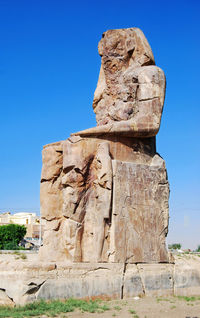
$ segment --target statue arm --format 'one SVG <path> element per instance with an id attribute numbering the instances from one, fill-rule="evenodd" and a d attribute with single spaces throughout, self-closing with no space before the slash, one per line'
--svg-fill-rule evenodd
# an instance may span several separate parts
<path id="1" fill-rule="evenodd" d="M 146 66 L 141 68 L 141 70 L 138 75 L 138 83 L 137 98 L 138 110 L 136 114 L 132 118 L 128 120 L 114 121 L 107 124 L 95 127 L 78 132 L 71 135 L 88 136 L 113 135 L 122 135 L 132 137 L 149 137 L 154 136 L 159 132 L 161 117 L 163 108 L 165 93 L 165 76 L 163 71 L 159 68 L 155 66 Z"/>
<path id="2" fill-rule="evenodd" d="M 70 134 L 84 137 L 91 136 L 112 135 L 122 135 L 132 137 L 139 137 L 144 136 L 148 137 L 156 135 L 159 129 L 160 124 L 159 121 L 153 122 L 151 119 L 149 122 L 147 117 L 143 116 L 142 120 L 138 121 L 137 119 L 132 119 L 127 121 L 123 121 L 115 122 L 104 125 L 91 128 L 74 133 Z"/>

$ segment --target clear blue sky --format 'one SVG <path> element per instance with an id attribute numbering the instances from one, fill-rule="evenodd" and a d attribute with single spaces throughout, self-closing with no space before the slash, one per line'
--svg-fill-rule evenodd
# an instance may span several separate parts
<path id="1" fill-rule="evenodd" d="M 98 77 L 100 62 L 97 45 L 102 33 L 108 29 L 132 27 L 138 27 L 142 29 L 152 48 L 157 64 L 164 70 L 167 78 L 167 91 L 161 128 L 157 138 L 157 150 L 166 161 L 171 190 L 170 199 L 170 222 L 168 242 L 181 242 L 183 246 L 195 248 L 200 242 L 200 131 L 199 127 L 200 113 L 199 97 L 200 89 L 199 75 L 200 65 L 200 0 L 165 1 L 127 0 L 104 1 L 24 0 L 0 0 L 0 105 L 1 109 L 0 122 L 0 212 L 9 210 L 13 212 L 26 211 L 35 211 L 39 213 L 39 187 L 41 168 L 41 151 L 44 144 L 65 139 L 73 132 L 96 125 L 92 108 L 92 100 Z"/>

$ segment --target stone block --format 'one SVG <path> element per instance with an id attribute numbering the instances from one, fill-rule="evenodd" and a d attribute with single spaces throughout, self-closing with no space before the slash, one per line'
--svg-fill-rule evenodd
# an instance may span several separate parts
<path id="1" fill-rule="evenodd" d="M 140 273 L 136 264 L 127 264 L 126 267 L 124 277 L 123 296 L 124 299 L 129 298 L 131 298 L 137 296 L 144 296 L 145 294 L 142 281 L 140 274 Z"/>
<path id="2" fill-rule="evenodd" d="M 192 261 L 185 256 L 185 260 L 183 256 L 180 260 L 178 258 L 175 263 L 174 278 L 174 294 L 177 296 L 189 296 L 200 295 L 200 271 L 199 260 L 194 258 Z"/>
<path id="3" fill-rule="evenodd" d="M 174 265 L 170 264 L 139 264 L 137 265 L 143 285 L 144 292 L 146 296 L 162 296 L 173 295 L 174 293 L 174 275 L 173 271 L 174 269 Z"/>
<path id="4" fill-rule="evenodd" d="M 168 255 L 165 244 L 165 237 L 167 233 L 168 215 L 168 207 L 162 204 L 165 199 L 168 203 L 168 196 L 169 192 L 168 183 L 166 177 L 166 173 L 162 159 L 160 157 L 159 166 L 130 163 L 113 160 L 113 194 L 112 217 L 110 241 L 110 256 L 109 261 L 117 262 L 134 263 L 142 262 L 145 263 L 169 262 Z"/>

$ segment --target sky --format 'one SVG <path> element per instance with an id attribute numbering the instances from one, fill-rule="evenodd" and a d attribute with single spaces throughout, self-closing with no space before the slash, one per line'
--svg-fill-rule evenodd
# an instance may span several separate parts
<path id="1" fill-rule="evenodd" d="M 43 145 L 68 138 L 72 132 L 95 126 L 96 122 L 92 107 L 93 94 L 96 86 L 101 62 L 97 50 L 97 46 L 103 32 L 109 29 L 135 27 L 142 29 L 152 48 L 157 65 L 164 70 L 167 80 L 166 97 L 160 131 L 157 136 L 157 151 L 165 159 L 170 186 L 170 213 L 168 243 L 181 243 L 184 248 L 196 248 L 200 243 L 200 142 L 200 131 L 199 127 L 200 117 L 200 84 L 199 80 L 200 60 L 200 0 L 149 1 L 143 0 L 103 1 L 25 0 L 0 0 L 0 166 L 0 212 L 11 211 L 12 213 L 26 211 L 40 213 L 39 194 L 41 168 L 42 164 L 41 153 Z"/>

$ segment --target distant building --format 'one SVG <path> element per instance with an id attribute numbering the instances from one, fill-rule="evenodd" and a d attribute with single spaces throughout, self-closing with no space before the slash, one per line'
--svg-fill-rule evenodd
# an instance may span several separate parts
<path id="1" fill-rule="evenodd" d="M 44 220 L 40 219 L 41 218 L 36 215 L 36 213 L 27 212 L 23 212 L 12 214 L 9 212 L 5 212 L 0 214 L 0 225 L 15 224 L 23 225 L 27 228 L 27 232 L 25 236 L 25 238 L 30 239 L 42 239 L 44 230 Z"/>

